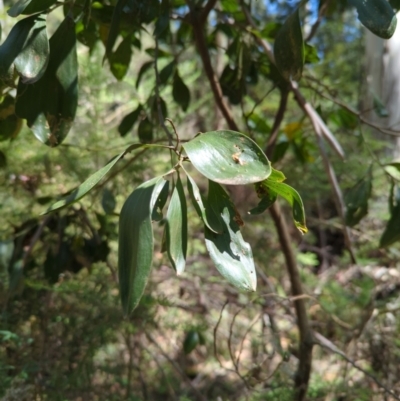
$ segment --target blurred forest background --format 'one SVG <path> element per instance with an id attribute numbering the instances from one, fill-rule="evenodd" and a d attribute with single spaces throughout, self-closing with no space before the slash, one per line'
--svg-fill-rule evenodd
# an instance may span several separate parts
<path id="1" fill-rule="evenodd" d="M 171 1 L 167 31 L 158 32 L 157 46 L 153 34 L 158 14 L 142 21 L 121 51 L 126 35 L 121 33 L 111 54 L 103 61 L 114 0 L 75 2 L 93 10 L 88 23 L 78 22 L 79 100 L 76 118 L 68 138 L 55 149 L 41 144 L 25 125 L 6 131 L 5 101 L 16 93 L 1 89 L 0 110 L 0 398 L 5 401 L 162 400 L 293 400 L 293 378 L 297 368 L 299 336 L 290 282 L 274 224 L 268 212 L 257 217 L 246 213 L 259 202 L 251 187 L 228 188 L 244 221 L 243 234 L 252 247 L 257 266 L 258 292 L 244 294 L 222 280 L 209 258 L 202 238 L 202 222 L 190 208 L 187 271 L 178 278 L 161 250 L 162 224 L 154 223 L 156 246 L 151 279 L 139 307 L 128 320 L 122 313 L 117 282 L 118 215 L 125 199 L 138 184 L 170 168 L 169 155 L 158 150 L 142 150 L 123 160 L 90 194 L 72 206 L 52 214 L 41 215 L 56 198 L 74 188 L 129 144 L 141 141 L 166 141 L 165 133 L 156 117 L 156 96 L 161 96 L 164 115 L 173 121 L 182 140 L 191 138 L 197 133 L 229 128 L 216 104 L 195 45 L 185 2 Z M 300 12 L 306 42 L 306 66 L 299 85 L 306 100 L 314 106 L 344 150 L 344 160 L 324 146 L 347 205 L 346 228 L 337 208 L 313 126 L 290 92 L 270 160 L 300 194 L 305 206 L 309 232 L 302 237 L 290 219 L 291 210 L 281 203 L 290 228 L 291 240 L 304 289 L 304 296 L 311 327 L 325 347 L 316 345 L 306 400 L 391 400 L 400 398 L 400 265 L 400 215 L 396 200 L 400 171 L 395 159 L 396 133 L 389 128 L 385 134 L 370 125 L 385 126 L 388 108 L 380 93 L 371 94 L 367 59 L 366 30 L 357 19 L 357 12 L 344 1 L 309 1 Z M 285 90 L 255 38 L 263 38 L 272 43 L 281 25 L 300 2 L 296 1 L 252 1 L 252 15 L 259 30 L 250 29 L 240 1 L 217 0 L 205 26 L 205 39 L 214 69 L 240 129 L 265 149 Z M 0 15 L 2 43 L 16 21 L 5 14 L 10 5 L 6 0 Z M 67 11 L 68 3 L 48 15 L 48 30 L 53 33 Z M 155 86 L 154 58 L 158 65 L 160 82 Z M 243 79 L 236 72 L 242 67 L 246 72 Z M 202 191 L 207 183 L 198 177 Z M 352 243 L 346 245 L 347 232 Z"/>

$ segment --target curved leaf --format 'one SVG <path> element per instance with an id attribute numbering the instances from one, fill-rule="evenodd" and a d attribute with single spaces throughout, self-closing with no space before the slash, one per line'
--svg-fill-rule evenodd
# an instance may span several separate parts
<path id="1" fill-rule="evenodd" d="M 49 43 L 46 30 L 46 17 L 43 15 L 36 15 L 20 20 L 12 29 L 6 40 L 0 47 L 0 79 L 9 79 L 13 65 L 21 77 L 22 81 L 28 83 L 36 82 L 44 73 L 48 64 L 49 58 Z"/>
<path id="2" fill-rule="evenodd" d="M 349 0 L 349 3 L 357 9 L 359 20 L 365 27 L 378 36 L 385 39 L 389 39 L 394 34 L 397 24 L 397 18 L 391 6 L 387 0 Z"/>
<path id="3" fill-rule="evenodd" d="M 265 155 L 258 145 L 248 137 L 240 133 L 232 131 L 215 131 L 201 134 L 183 145 L 186 152 L 195 168 L 202 174 L 211 180 L 222 184 L 235 185 L 249 184 L 265 180 L 271 173 L 271 168 L 270 163 Z"/>
<path id="4" fill-rule="evenodd" d="M 301 197 L 295 189 L 284 183 L 268 179 L 264 181 L 263 180 L 262 185 L 266 187 L 267 191 L 271 191 L 276 194 L 281 196 L 288 201 L 292 208 L 292 212 L 295 225 L 299 230 L 303 234 L 307 232 L 308 230 L 306 226 L 304 206 Z"/>
<path id="5" fill-rule="evenodd" d="M 116 50 L 108 56 L 109 61 L 110 65 L 110 69 L 112 73 L 117 80 L 122 80 L 125 76 L 128 70 L 132 55 L 131 40 L 130 35 L 121 42 Z"/>
<path id="6" fill-rule="evenodd" d="M 270 189 L 268 190 L 264 190 L 264 195 L 261 199 L 259 203 L 255 208 L 251 209 L 248 213 L 252 215 L 256 215 L 261 214 L 269 208 L 275 202 L 277 198 L 277 193 Z"/>
<path id="7" fill-rule="evenodd" d="M 186 201 L 181 180 L 178 173 L 176 185 L 172 194 L 166 217 L 166 237 L 167 253 L 173 267 L 179 276 L 184 271 L 186 263 L 187 241 L 187 210 Z"/>
<path id="8" fill-rule="evenodd" d="M 60 144 L 69 132 L 76 113 L 78 97 L 78 67 L 76 49 L 75 23 L 71 17 L 67 16 L 50 39 L 50 58 L 48 66 L 43 77 L 33 84 L 27 85 L 20 80 L 17 92 L 16 113 L 19 117 L 27 119 L 28 125 L 39 140 L 49 146 L 56 146 Z"/>
<path id="9" fill-rule="evenodd" d="M 250 245 L 244 241 L 240 231 L 240 225 L 241 221 L 228 195 L 220 185 L 210 180 L 209 185 L 208 207 L 212 207 L 220 220 L 222 225 L 222 234 L 217 234 L 213 232 L 205 226 L 205 238 L 206 246 L 211 257 L 221 275 L 230 283 L 241 290 L 251 291 L 255 291 L 257 282 L 254 262 Z"/>
<path id="10" fill-rule="evenodd" d="M 22 14 L 28 15 L 37 13 L 45 10 L 55 4 L 57 0 L 18 0 L 7 12 L 7 14 L 12 17 L 16 17 Z"/>
<path id="11" fill-rule="evenodd" d="M 200 343 L 200 338 L 199 333 L 195 330 L 192 330 L 188 331 L 185 337 L 183 344 L 183 348 L 184 352 L 186 355 L 192 352 Z"/>
<path id="12" fill-rule="evenodd" d="M 137 306 L 142 296 L 149 277 L 152 265 L 153 251 L 154 242 L 151 218 L 152 211 L 151 206 L 154 190 L 162 177 L 157 177 L 142 184 L 132 192 L 125 202 L 120 214 L 119 225 L 119 240 L 118 261 L 119 281 L 120 293 L 123 309 L 126 314 L 130 314 Z"/>
<path id="13" fill-rule="evenodd" d="M 299 14 L 299 9 L 297 9 L 285 22 L 284 24 L 277 34 L 274 45 L 274 53 L 276 65 L 280 73 L 288 81 L 293 80 L 297 81 L 301 79 L 304 62 L 304 45 Z"/>
<path id="14" fill-rule="evenodd" d="M 18 118 L 15 114 L 15 99 L 9 94 L 5 95 L 0 103 L 0 141 L 2 141 L 15 138 L 18 134 L 21 129 L 22 125 L 22 120 Z"/>
<path id="15" fill-rule="evenodd" d="M 191 176 L 185 171 L 187 176 L 187 186 L 190 198 L 195 209 L 198 215 L 202 220 L 205 225 L 212 231 L 216 233 L 219 231 L 212 227 L 208 220 L 205 204 L 202 197 L 199 189 L 197 185 Z"/>

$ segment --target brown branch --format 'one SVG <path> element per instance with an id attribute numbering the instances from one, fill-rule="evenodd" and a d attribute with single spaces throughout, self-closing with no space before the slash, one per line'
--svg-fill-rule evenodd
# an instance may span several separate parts
<path id="1" fill-rule="evenodd" d="M 288 98 L 289 92 L 288 90 L 281 90 L 281 95 L 279 107 L 277 113 L 276 113 L 274 122 L 268 142 L 266 147 L 265 152 L 268 158 L 271 159 L 273 155 L 281 124 L 283 120 L 287 105 Z"/>
<path id="2" fill-rule="evenodd" d="M 312 337 L 304 300 L 301 297 L 295 300 L 295 308 L 297 316 L 297 322 L 300 334 L 299 364 L 295 382 L 297 396 L 297 400 L 302 401 L 306 394 L 311 370 L 312 350 L 313 344 Z M 215 100 L 225 119 L 229 127 L 234 130 L 238 130 L 238 127 L 232 116 L 230 109 L 224 101 L 222 91 L 218 79 L 214 73 L 204 35 L 204 27 L 199 23 L 192 6 L 191 11 L 192 22 L 196 42 L 211 89 L 214 95 Z M 270 209 L 278 234 L 280 242 L 286 261 L 288 272 L 292 286 L 292 292 L 294 296 L 302 296 L 303 293 L 300 276 L 291 244 L 291 240 L 287 224 L 278 204 L 276 202 Z"/>
<path id="3" fill-rule="evenodd" d="M 336 346 L 329 340 L 316 331 L 314 334 L 315 344 L 319 345 L 324 348 L 338 355 L 339 355 L 349 363 L 356 369 L 360 371 L 375 382 L 375 383 L 387 393 L 391 395 L 395 399 L 400 401 L 400 397 L 397 395 L 374 376 L 366 370 L 361 367 Z"/>
<path id="4" fill-rule="evenodd" d="M 205 20 L 194 8 L 189 0 L 187 2 L 190 9 L 190 18 L 193 28 L 196 45 L 203 64 L 204 70 L 208 79 L 216 103 L 231 130 L 240 131 L 233 117 L 230 109 L 224 100 L 222 90 L 218 78 L 215 73 L 212 65 L 204 33 L 204 26 Z"/>
<path id="5" fill-rule="evenodd" d="M 305 399 L 307 391 L 311 370 L 312 359 L 313 337 L 308 318 L 300 276 L 292 246 L 288 228 L 284 217 L 277 202 L 275 202 L 269 210 L 276 227 L 281 247 L 285 257 L 286 265 L 291 283 L 292 294 L 295 298 L 294 303 L 297 319 L 297 323 L 299 330 L 300 337 L 299 352 L 299 363 L 295 379 L 296 395 L 296 399 L 300 401 Z"/>
<path id="6" fill-rule="evenodd" d="M 207 19 L 209 14 L 216 4 L 218 0 L 209 0 L 205 6 L 202 10 L 200 16 L 199 15 L 199 20 L 202 25 L 204 25 Z"/>
<path id="7" fill-rule="evenodd" d="M 322 5 L 319 11 L 317 20 L 316 21 L 311 28 L 311 29 L 305 41 L 308 42 L 314 37 L 324 17 L 329 5 L 330 5 L 331 0 L 326 0 Z"/>

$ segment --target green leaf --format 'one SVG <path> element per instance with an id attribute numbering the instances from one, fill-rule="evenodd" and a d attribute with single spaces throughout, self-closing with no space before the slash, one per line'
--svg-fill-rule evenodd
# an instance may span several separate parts
<path id="1" fill-rule="evenodd" d="M 166 243 L 168 256 L 171 263 L 178 275 L 182 274 L 185 268 L 186 263 L 187 243 L 187 210 L 186 201 L 181 180 L 178 173 L 176 185 L 172 194 L 166 217 Z"/>
<path id="2" fill-rule="evenodd" d="M 146 118 L 142 120 L 139 124 L 138 129 L 138 134 L 139 138 L 142 143 L 150 143 L 153 139 L 153 125 L 147 117 Z"/>
<path id="3" fill-rule="evenodd" d="M 257 206 L 249 211 L 249 214 L 254 215 L 262 214 L 265 211 L 275 202 L 277 198 L 277 193 L 270 189 L 266 190 L 264 187 L 263 196 Z"/>
<path id="4" fill-rule="evenodd" d="M 55 4 L 57 0 L 18 0 L 7 12 L 7 14 L 12 17 L 16 17 L 22 14 L 28 15 L 37 13 L 46 10 L 50 7 Z"/>
<path id="5" fill-rule="evenodd" d="M 305 213 L 303 203 L 301 197 L 295 189 L 284 183 L 270 180 L 268 179 L 264 181 L 263 180 L 262 185 L 266 187 L 267 191 L 271 191 L 276 194 L 283 197 L 284 199 L 288 201 L 292 208 L 292 213 L 295 225 L 301 233 L 306 233 L 308 230 L 306 226 Z"/>
<path id="6" fill-rule="evenodd" d="M 304 64 L 304 45 L 299 14 L 299 9 L 297 9 L 285 22 L 277 35 L 274 46 L 274 53 L 276 65 L 280 73 L 287 81 L 294 80 L 298 81 L 301 78 Z"/>
<path id="7" fill-rule="evenodd" d="M 362 179 L 356 183 L 353 187 L 349 189 L 345 195 L 344 199 L 346 206 L 346 215 L 345 217 L 346 225 L 352 227 L 358 223 L 363 217 L 367 215 L 368 211 L 368 201 L 371 195 L 372 189 L 372 173 L 371 168 L 367 175 Z"/>
<path id="8" fill-rule="evenodd" d="M 212 231 L 216 233 L 218 232 L 208 221 L 208 219 L 205 205 L 205 201 L 203 201 L 203 198 L 197 185 L 191 176 L 185 171 L 187 176 L 187 186 L 190 198 L 195 209 L 198 215 L 206 226 Z"/>
<path id="9" fill-rule="evenodd" d="M 128 70 L 131 59 L 132 54 L 131 41 L 130 37 L 128 36 L 121 42 L 115 52 L 111 53 L 108 57 L 110 65 L 110 69 L 112 73 L 117 80 L 122 80 L 125 76 Z"/>
<path id="10" fill-rule="evenodd" d="M 181 78 L 178 72 L 178 70 L 175 70 L 175 72 L 173 82 L 173 87 L 172 91 L 173 97 L 176 103 L 178 103 L 181 107 L 183 111 L 186 111 L 189 105 L 190 101 L 190 91 Z"/>
<path id="11" fill-rule="evenodd" d="M 320 61 L 316 47 L 312 46 L 307 43 L 305 45 L 305 50 L 304 63 L 307 64 L 312 64 L 316 63 Z"/>
<path id="12" fill-rule="evenodd" d="M 396 203 L 398 204 L 392 209 L 391 216 L 388 222 L 380 240 L 380 247 L 387 247 L 400 240 L 400 203 Z"/>
<path id="13" fill-rule="evenodd" d="M 114 9 L 112 17 L 111 24 L 107 39 L 106 46 L 106 52 L 105 57 L 109 55 L 112 52 L 114 45 L 119 33 L 119 28 L 121 20 L 122 14 L 122 12 L 124 8 L 127 3 L 127 0 L 118 0 Z"/>
<path id="14" fill-rule="evenodd" d="M 175 60 L 165 66 L 160 72 L 159 75 L 160 84 L 165 85 L 172 74 L 173 71 L 176 63 Z"/>
<path id="15" fill-rule="evenodd" d="M 92 175 L 66 197 L 58 201 L 49 207 L 45 213 L 46 214 L 70 205 L 78 201 L 82 198 L 92 189 L 97 185 L 100 181 L 114 166 L 125 154 L 125 152 L 123 152 L 112 159 L 102 168 Z"/>
<path id="16" fill-rule="evenodd" d="M 78 67 L 76 49 L 75 23 L 71 17 L 67 16 L 50 39 L 50 59 L 45 74 L 36 82 L 29 85 L 25 84 L 20 80 L 17 91 L 16 114 L 21 118 L 27 119 L 28 125 L 39 140 L 49 146 L 56 146 L 60 144 L 68 133 L 71 127 L 76 113 L 78 98 Z"/>
<path id="17" fill-rule="evenodd" d="M 258 145 L 248 137 L 240 133 L 226 130 L 228 131 L 214 131 L 201 134 L 183 145 L 186 152 L 195 168 L 210 180 L 224 184 L 233 185 L 238 185 L 254 183 L 264 180 L 271 174 L 271 168 L 270 163 L 265 155 Z"/>
<path id="18" fill-rule="evenodd" d="M 394 33 L 396 28 L 397 22 L 396 16 L 391 6 L 387 0 L 348 0 L 350 5 L 356 7 L 358 13 L 358 17 L 360 21 L 365 27 L 378 36 L 385 39 L 389 39 Z"/>
<path id="19" fill-rule="evenodd" d="M 12 29 L 5 41 L 0 47 L 0 79 L 7 81 L 12 75 L 12 68 L 15 67 L 23 82 L 30 83 L 36 82 L 44 73 L 48 64 L 49 58 L 49 43 L 46 30 L 46 17 L 43 15 L 36 15 L 20 20 Z"/>
<path id="20" fill-rule="evenodd" d="M 64 198 L 51 205 L 48 209 L 44 214 L 57 210 L 70 205 L 76 202 L 82 198 L 92 189 L 97 185 L 100 181 L 115 165 L 123 156 L 129 152 L 142 147 L 152 146 L 150 145 L 134 144 L 129 146 L 125 151 L 111 159 L 105 166 L 92 175 L 79 186 Z"/>
<path id="21" fill-rule="evenodd" d="M 194 330 L 189 330 L 191 331 L 188 331 L 185 337 L 183 344 L 183 349 L 185 354 L 187 355 L 189 354 L 199 345 L 200 341 L 200 337 L 198 332 Z"/>
<path id="22" fill-rule="evenodd" d="M 222 73 L 220 79 L 221 88 L 224 95 L 228 97 L 230 102 L 234 105 L 239 105 L 245 93 L 245 87 L 242 81 L 239 76 L 239 69 L 235 66 L 234 68 L 227 64 Z"/>
<path id="23" fill-rule="evenodd" d="M 160 180 L 155 188 L 154 193 L 153 199 L 154 203 L 151 204 L 152 214 L 152 221 L 161 221 L 163 217 L 163 209 L 167 201 L 169 193 L 169 180 Z"/>
<path id="24" fill-rule="evenodd" d="M 142 78 L 146 71 L 150 69 L 150 68 L 154 66 L 154 62 L 153 61 L 149 61 L 145 63 L 141 66 L 141 67 L 138 74 L 136 82 L 136 89 L 138 89 L 140 82 Z"/>
<path id="25" fill-rule="evenodd" d="M 139 303 L 145 288 L 151 271 L 152 263 L 154 242 L 152 224 L 151 220 L 152 210 L 151 204 L 155 203 L 153 194 L 157 185 L 163 178 L 157 177 L 144 183 L 137 187 L 127 199 L 124 204 L 120 214 L 119 225 L 119 240 L 118 261 L 119 281 L 120 293 L 123 309 L 126 315 L 132 313 Z"/>
<path id="26" fill-rule="evenodd" d="M 271 173 L 269 177 L 268 176 L 268 180 L 278 182 L 282 182 L 286 180 L 286 177 L 283 172 L 280 171 L 273 168 L 271 168 Z"/>
<path id="27" fill-rule="evenodd" d="M 392 178 L 397 181 L 400 181 L 400 162 L 393 162 L 385 165 L 384 168 L 385 172 Z"/>
<path id="28" fill-rule="evenodd" d="M 103 209 L 106 214 L 111 214 L 114 212 L 116 205 L 116 200 L 113 194 L 109 189 L 105 188 L 103 191 L 101 202 Z"/>
<path id="29" fill-rule="evenodd" d="M 143 109 L 143 107 L 140 103 L 139 106 L 133 111 L 124 117 L 119 126 L 118 127 L 118 131 L 122 137 L 126 136 L 129 131 L 130 131 L 140 115 Z"/>
<path id="30" fill-rule="evenodd" d="M 240 230 L 241 219 L 224 189 L 218 184 L 210 180 L 207 207 L 211 207 L 220 220 L 222 228 L 222 232 L 220 235 L 213 232 L 205 226 L 205 238 L 206 246 L 211 257 L 221 275 L 230 283 L 241 290 L 251 291 L 255 291 L 257 282 L 254 262 L 250 245 L 243 240 Z"/>

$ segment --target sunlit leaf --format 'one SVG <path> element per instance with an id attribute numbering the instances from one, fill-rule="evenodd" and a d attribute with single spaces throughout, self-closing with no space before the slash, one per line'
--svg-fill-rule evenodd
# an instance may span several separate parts
<path id="1" fill-rule="evenodd" d="M 282 76 L 288 81 L 292 79 L 297 81 L 301 79 L 304 62 L 304 45 L 298 8 L 285 22 L 276 37 L 274 45 L 274 52 L 276 64 L 277 67 Z"/>
<path id="2" fill-rule="evenodd" d="M 385 39 L 389 39 L 394 33 L 396 29 L 397 21 L 396 16 L 391 6 L 387 0 L 348 0 L 350 4 L 357 8 L 358 16 L 360 21 L 365 27 L 378 36 Z"/>
<path id="3" fill-rule="evenodd" d="M 184 193 L 182 183 L 178 174 L 177 180 L 170 202 L 166 216 L 166 243 L 168 256 L 171 263 L 178 275 L 184 272 L 186 263 L 187 243 L 187 210 L 185 194 Z"/>
<path id="4" fill-rule="evenodd" d="M 23 82 L 30 83 L 36 82 L 44 73 L 48 64 L 49 58 L 49 43 L 46 30 L 46 17 L 43 15 L 35 15 L 23 19 L 15 24 L 5 41 L 0 47 L 0 79 L 7 80 L 12 74 L 13 67 L 15 67 Z"/>
<path id="5" fill-rule="evenodd" d="M 276 194 L 284 198 L 290 204 L 292 208 L 292 212 L 294 223 L 301 233 L 306 233 L 308 230 L 306 226 L 305 212 L 302 200 L 300 196 L 297 191 L 288 185 L 282 182 L 273 181 L 273 180 L 268 179 L 264 181 L 263 180 L 262 185 L 265 186 L 267 191 L 271 191 Z"/>
<path id="6" fill-rule="evenodd" d="M 108 56 L 109 61 L 110 65 L 110 69 L 112 73 L 117 80 L 122 80 L 125 76 L 128 70 L 131 59 L 132 54 L 131 41 L 129 35 L 121 42 L 115 51 Z"/>
<path id="7" fill-rule="evenodd" d="M 133 191 L 124 204 L 120 214 L 119 225 L 119 238 L 118 261 L 119 281 L 120 293 L 123 309 L 126 314 L 130 314 L 137 306 L 142 296 L 148 280 L 152 266 L 153 250 L 154 243 L 151 216 L 152 212 L 151 205 L 154 190 L 158 182 L 163 177 L 157 177 L 142 184 Z"/>
<path id="8" fill-rule="evenodd" d="M 207 207 L 212 207 L 220 221 L 222 226 L 222 233 L 220 234 L 213 232 L 205 226 L 205 239 L 207 248 L 211 258 L 220 274 L 230 283 L 241 290 L 251 291 L 255 291 L 257 282 L 254 262 L 250 245 L 243 240 L 240 230 L 241 219 L 224 189 L 217 183 L 209 181 L 209 192 L 208 196 Z"/>
<path id="9" fill-rule="evenodd" d="M 50 39 L 50 59 L 45 74 L 36 83 L 27 85 L 20 80 L 17 93 L 16 113 L 19 117 L 27 119 L 28 125 L 39 140 L 49 146 L 58 146 L 67 135 L 72 125 L 76 113 L 78 98 L 78 67 L 76 49 L 75 23 L 71 17 L 67 16 Z"/>
<path id="10" fill-rule="evenodd" d="M 196 169 L 210 180 L 224 184 L 235 185 L 240 185 L 258 182 L 266 179 L 271 173 L 271 168 L 270 163 L 264 153 L 255 142 L 248 137 L 240 133 L 232 131 L 215 131 L 201 134 L 183 145 L 184 148 L 190 160 Z"/>
<path id="11" fill-rule="evenodd" d="M 136 89 L 138 88 L 141 80 L 146 71 L 147 71 L 152 67 L 154 66 L 154 62 L 152 61 L 147 61 L 149 62 L 145 62 L 141 67 L 138 74 L 136 82 Z"/>

